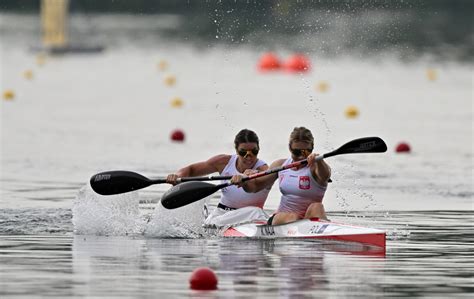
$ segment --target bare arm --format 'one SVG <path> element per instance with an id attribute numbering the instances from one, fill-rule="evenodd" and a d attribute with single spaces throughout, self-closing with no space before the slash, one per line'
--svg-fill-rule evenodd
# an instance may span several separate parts
<path id="1" fill-rule="evenodd" d="M 278 173 L 275 173 L 253 179 L 243 183 L 242 186 L 245 191 L 251 193 L 255 193 L 260 191 L 266 188 L 266 189 L 270 189 L 273 184 L 278 177 Z M 270 166 L 271 169 L 279 167 L 283 164 L 285 160 L 284 159 L 280 159 L 273 162 Z M 263 170 L 264 171 L 267 169 Z"/>
<path id="2" fill-rule="evenodd" d="M 329 165 L 323 160 L 315 161 L 316 157 L 320 154 L 312 154 L 307 158 L 308 160 L 308 164 L 310 168 L 313 177 L 317 182 L 319 184 L 322 186 L 326 186 L 329 179 L 331 175 L 331 169 Z"/>
<path id="3" fill-rule="evenodd" d="M 167 178 L 167 182 L 172 184 L 176 184 L 177 178 L 184 177 L 200 176 L 209 174 L 217 172 L 221 173 L 224 168 L 227 164 L 231 156 L 230 155 L 220 154 L 222 155 L 217 155 L 205 161 L 194 163 L 184 167 L 180 169 L 174 174 L 169 174 Z"/>

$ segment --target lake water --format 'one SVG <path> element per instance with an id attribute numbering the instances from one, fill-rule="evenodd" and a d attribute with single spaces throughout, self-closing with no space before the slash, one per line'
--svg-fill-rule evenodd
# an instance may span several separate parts
<path id="1" fill-rule="evenodd" d="M 1 102 L 0 296 L 5 297 L 55 296 L 62 297 L 134 297 L 249 298 L 424 297 L 437 298 L 470 297 L 473 292 L 473 146 L 472 63 L 459 58 L 418 52 L 408 59 L 401 59 L 397 47 L 366 56 L 345 49 L 333 55 L 307 51 L 312 63 L 312 72 L 300 75 L 281 72 L 262 74 L 256 71 L 256 64 L 262 52 L 272 50 L 284 59 L 294 52 L 292 48 L 277 44 L 271 47 L 204 41 L 179 42 L 177 38 L 155 36 L 168 28 L 141 30 L 154 23 L 153 17 L 102 15 L 92 17 L 107 46 L 105 53 L 94 55 L 38 56 L 27 49 L 37 41 L 37 16 L 2 13 L 1 89 L 15 91 L 15 100 Z M 135 171 L 150 177 L 161 177 L 189 163 L 206 159 L 215 154 L 232 152 L 234 135 L 242 128 L 254 129 L 261 138 L 260 157 L 268 162 L 288 156 L 287 138 L 294 126 L 307 126 L 316 137 L 316 152 L 325 153 L 354 138 L 365 136 L 381 136 L 388 145 L 388 153 L 338 156 L 327 160 L 333 169 L 332 181 L 324 201 L 331 220 L 387 230 L 387 253 L 363 250 L 349 245 L 293 240 L 233 240 L 202 234 L 200 223 L 203 201 L 170 212 L 159 207 L 159 198 L 170 186 L 156 185 L 137 192 L 109 197 L 95 195 L 86 182 L 99 171 L 122 169 Z M 188 281 L 191 272 L 200 265 L 214 268 L 219 280 L 218 291 L 202 292 L 189 290 Z M 279 204 L 279 192 L 273 188 L 265 207 L 271 213 Z M 186 133 L 185 143 L 170 142 L 169 135 L 177 127 Z M 403 140 L 413 147 L 410 154 L 396 154 L 394 148 Z M 343 111 L 350 106 L 356 106 L 360 112 L 359 118 L 348 119 Z M 170 104 L 175 97 L 180 97 L 185 104 L 177 109 Z M 321 82 L 327 83 L 330 89 L 324 93 L 315 87 Z M 177 79 L 173 87 L 163 83 L 170 75 Z M 159 61 L 166 61 L 169 67 L 162 71 L 157 68 Z M 217 193 L 207 200 L 212 207 L 219 197 Z M 25 71 L 32 71 L 32 80 L 24 78 Z M 238 32 L 228 31 L 226 36 L 238 37 Z M 306 48 L 322 49 L 304 42 Z M 120 35 L 116 26 L 126 30 Z"/>
<path id="2" fill-rule="evenodd" d="M 473 265 L 472 243 L 474 239 L 472 221 L 473 213 L 464 211 L 443 211 L 392 212 L 388 215 L 375 214 L 356 223 L 374 225 L 389 231 L 386 256 L 376 251 L 361 250 L 346 244 L 324 244 L 312 241 L 296 240 L 237 240 L 216 238 L 168 238 L 145 236 L 100 236 L 72 234 L 71 213 L 69 209 L 50 209 L 45 210 L 2 210 L 2 222 L 0 259 L 2 265 L 0 286 L 4 296 L 28 296 L 34 294 L 38 296 L 83 297 L 170 297 L 212 298 L 247 297 L 257 298 L 366 297 L 372 298 L 389 297 L 422 297 L 437 298 L 470 297 L 473 291 L 472 277 Z M 218 290 L 209 292 L 188 290 L 188 280 L 192 271 L 201 266 L 212 267 L 218 277 Z M 332 213 L 331 217 L 338 220 L 355 221 L 340 213 Z"/>

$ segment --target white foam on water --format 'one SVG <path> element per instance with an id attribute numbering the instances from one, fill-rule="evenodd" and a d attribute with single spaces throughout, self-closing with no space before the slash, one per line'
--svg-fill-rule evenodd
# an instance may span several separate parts
<path id="1" fill-rule="evenodd" d="M 201 238 L 205 233 L 202 226 L 204 218 L 203 210 L 206 202 L 204 200 L 200 200 L 191 204 L 175 209 L 170 210 L 163 207 L 161 203 L 157 203 L 156 207 L 149 221 L 144 233 L 147 237 L 166 238 Z"/>
<path id="2" fill-rule="evenodd" d="M 132 192 L 118 195 L 108 196 L 102 196 L 95 193 L 88 184 L 80 189 L 74 201 L 72 210 L 73 214 L 72 220 L 74 227 L 74 233 L 84 235 L 108 235 L 119 236 L 140 234 L 143 232 L 146 222 L 141 216 L 139 208 L 139 197 L 138 192 Z"/>

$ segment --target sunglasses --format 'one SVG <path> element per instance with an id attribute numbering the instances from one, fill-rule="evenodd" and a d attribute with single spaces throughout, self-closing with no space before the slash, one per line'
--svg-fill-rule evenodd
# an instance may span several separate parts
<path id="1" fill-rule="evenodd" d="M 296 157 L 305 156 L 305 157 L 309 155 L 313 150 L 312 148 L 308 149 L 292 149 L 290 146 L 290 152 Z"/>
<path id="2" fill-rule="evenodd" d="M 250 154 L 253 154 L 253 156 L 257 156 L 257 155 L 259 151 L 259 149 L 258 148 L 254 148 L 250 150 L 241 149 L 237 149 L 238 156 L 239 155 L 243 157 L 245 157 Z"/>

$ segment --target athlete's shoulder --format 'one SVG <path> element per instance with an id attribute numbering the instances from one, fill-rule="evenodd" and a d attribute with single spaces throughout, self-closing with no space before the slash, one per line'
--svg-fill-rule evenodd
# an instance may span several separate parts
<path id="1" fill-rule="evenodd" d="M 287 159 L 278 159 L 274 161 L 273 161 L 270 167 L 272 168 L 277 167 L 278 167 L 282 166 Z"/>
<path id="2" fill-rule="evenodd" d="M 219 154 L 212 157 L 207 160 L 207 163 L 214 165 L 226 165 L 230 160 L 232 156 L 227 154 Z"/>

